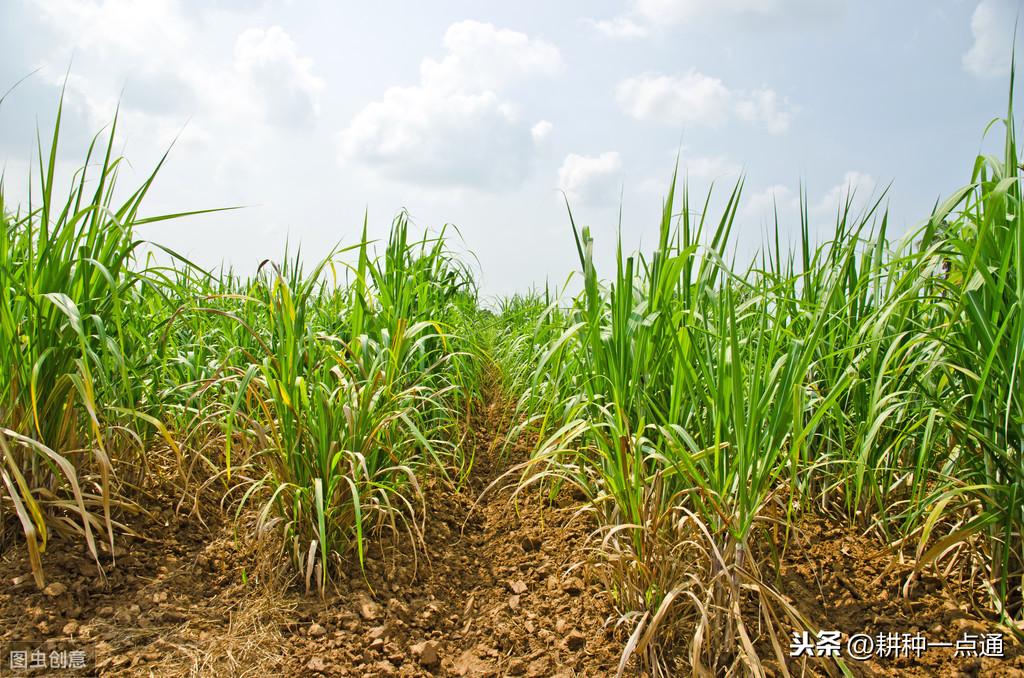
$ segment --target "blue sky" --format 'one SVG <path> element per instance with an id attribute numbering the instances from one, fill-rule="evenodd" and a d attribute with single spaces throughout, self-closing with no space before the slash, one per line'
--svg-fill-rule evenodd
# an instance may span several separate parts
<path id="1" fill-rule="evenodd" d="M 60 85 L 70 64 L 62 166 L 67 174 L 81 161 L 90 135 L 108 123 L 121 100 L 119 143 L 131 165 L 122 180 L 139 182 L 177 135 L 176 144 L 148 204 L 151 212 L 245 204 L 245 210 L 144 227 L 143 236 L 182 251 L 208 266 L 224 261 L 249 271 L 263 258 L 280 256 L 288 239 L 311 257 L 356 240 L 367 208 L 372 236 L 383 237 L 393 215 L 404 206 L 422 228 L 453 222 L 480 263 L 484 293 L 500 294 L 566 278 L 577 260 L 560 191 L 567 192 L 579 221 L 592 225 L 604 260 L 613 249 L 621 197 L 625 247 L 652 242 L 664 193 L 678 153 L 694 194 L 724 194 L 742 171 L 747 181 L 735 234 L 740 252 L 752 252 L 762 238 L 773 200 L 789 233 L 796 233 L 795 198 L 803 181 L 816 228 L 824 233 L 837 204 L 852 186 L 860 203 L 891 184 L 887 202 L 896 231 L 918 224 L 936 199 L 966 182 L 986 124 L 1005 110 L 1013 27 L 1021 0 L 845 3 L 827 0 L 606 0 L 587 2 L 349 2 L 150 0 L 5 0 L 0 6 L 0 91 L 35 70 L 0 106 L 0 152 L 9 203 L 25 195 L 37 124 L 45 131 L 52 121 Z"/>

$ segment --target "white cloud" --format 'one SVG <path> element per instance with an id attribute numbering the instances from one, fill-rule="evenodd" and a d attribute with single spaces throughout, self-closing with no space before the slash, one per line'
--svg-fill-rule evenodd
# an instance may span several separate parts
<path id="1" fill-rule="evenodd" d="M 849 200 L 853 210 L 864 206 L 873 195 L 878 182 L 871 175 L 855 170 L 846 172 L 841 182 L 830 188 L 820 200 L 811 207 L 816 211 L 822 213 L 835 213 L 844 207 Z"/>
<path id="2" fill-rule="evenodd" d="M 626 79 L 619 84 L 616 95 L 619 105 L 634 118 L 669 123 L 717 125 L 729 115 L 732 93 L 719 79 L 703 75 L 692 68 L 679 78 L 662 75 L 647 75 Z"/>
<path id="3" fill-rule="evenodd" d="M 595 28 L 608 36 L 620 38 L 635 38 L 644 37 L 654 30 L 688 23 L 705 18 L 737 20 L 762 29 L 767 22 L 788 25 L 833 16 L 844 9 L 841 0 L 632 0 L 626 12 L 611 19 L 591 21 Z"/>
<path id="4" fill-rule="evenodd" d="M 718 126 L 734 116 L 746 122 L 763 127 L 774 135 L 785 131 L 797 109 L 785 98 L 767 87 L 749 92 L 730 90 L 720 79 L 705 75 L 692 68 L 680 77 L 661 75 L 644 75 L 626 79 L 619 84 L 616 95 L 619 105 L 630 115 L 639 120 L 650 120 L 669 124 Z"/>
<path id="5" fill-rule="evenodd" d="M 273 26 L 268 29 L 248 28 L 237 38 L 234 51 L 235 65 L 238 71 L 248 78 L 250 86 L 261 93 L 259 100 L 264 105 L 268 119 L 280 123 L 309 122 L 320 114 L 320 96 L 325 87 L 325 81 L 313 73 L 313 63 L 311 59 L 299 56 L 295 43 L 280 26 Z"/>
<path id="6" fill-rule="evenodd" d="M 770 15 L 780 13 L 790 9 L 802 8 L 812 4 L 811 0 L 636 0 L 633 4 L 635 12 L 652 22 L 681 23 L 707 14 L 732 15 Z"/>
<path id="7" fill-rule="evenodd" d="M 718 4 L 710 0 L 634 0 L 633 7 L 635 13 L 652 23 L 675 23 L 684 21 L 712 9 Z M 725 0 L 720 3 L 727 7 L 747 3 Z"/>
<path id="8" fill-rule="evenodd" d="M 768 187 L 760 191 L 750 194 L 744 207 L 744 212 L 752 217 L 766 219 L 774 222 L 774 215 L 777 210 L 781 219 L 793 215 L 799 209 L 799 200 L 786 185 L 776 184 Z"/>
<path id="9" fill-rule="evenodd" d="M 595 29 L 607 36 L 615 38 L 636 38 L 646 36 L 649 32 L 647 27 L 626 16 L 620 16 L 608 20 L 590 21 Z"/>
<path id="10" fill-rule="evenodd" d="M 535 143 L 540 143 L 547 138 L 553 128 L 553 124 L 549 121 L 545 120 L 541 120 L 531 127 L 531 135 Z"/>
<path id="11" fill-rule="evenodd" d="M 716 180 L 726 177 L 739 175 L 742 169 L 739 165 L 729 160 L 725 156 L 705 157 L 697 156 L 685 160 L 684 165 L 688 177 L 705 180 Z"/>
<path id="12" fill-rule="evenodd" d="M 559 52 L 553 45 L 524 34 L 473 21 L 461 21 L 449 27 L 443 41 L 447 54 L 439 61 L 424 59 L 418 86 L 388 88 L 381 99 L 371 103 L 358 112 L 340 136 L 341 161 L 359 163 L 398 180 L 441 185 L 501 189 L 520 183 L 528 174 L 532 152 L 531 143 L 541 141 L 551 129 L 551 122 L 541 121 L 531 125 L 522 120 L 514 104 L 501 97 L 501 90 L 519 77 L 554 74 L 562 67 Z"/>
<path id="13" fill-rule="evenodd" d="M 469 185 L 497 189 L 508 183 L 518 183 L 528 170 L 532 137 L 530 128 L 520 123 L 512 111 L 493 93 L 442 92 L 425 86 L 388 89 L 381 100 L 371 103 L 356 115 L 342 135 L 341 144 L 342 157 L 372 167 L 396 179 L 435 185 Z"/>
<path id="14" fill-rule="evenodd" d="M 851 211 L 855 214 L 871 204 L 872 199 L 878 199 L 875 190 L 878 184 L 872 175 L 860 171 L 850 170 L 845 173 L 842 180 L 823 193 L 816 199 L 808 198 L 808 209 L 812 218 L 818 225 L 829 224 L 838 211 L 842 210 L 849 200 Z M 800 199 L 790 187 L 780 184 L 776 184 L 756 192 L 750 193 L 744 200 L 743 213 L 752 219 L 762 219 L 772 223 L 776 209 L 782 226 L 791 226 L 799 221 Z"/>
<path id="15" fill-rule="evenodd" d="M 564 160 L 559 171 L 559 188 L 564 191 L 570 202 L 582 202 L 588 204 L 604 203 L 618 197 L 621 184 L 621 173 L 622 165 L 619 152 L 609 151 L 596 156 L 584 156 L 570 153 Z"/>
<path id="16" fill-rule="evenodd" d="M 736 114 L 740 119 L 763 127 L 773 134 L 779 134 L 787 130 L 792 119 L 797 110 L 788 100 L 778 95 L 774 90 L 762 87 L 749 93 L 741 98 L 736 104 Z"/>
<path id="17" fill-rule="evenodd" d="M 152 0 L 144 3 L 131 0 L 38 0 L 36 6 L 45 21 L 74 41 L 75 46 L 92 53 L 103 52 L 108 54 L 131 55 L 147 61 L 152 52 L 166 53 L 189 44 L 194 29 L 184 16 L 176 0 Z"/>
<path id="18" fill-rule="evenodd" d="M 421 82 L 424 87 L 445 91 L 475 90 L 497 90 L 516 78 L 538 74 L 551 74 L 558 71 L 562 64 L 559 50 L 549 43 L 512 30 L 496 28 L 493 24 L 468 20 L 454 23 L 447 29 L 442 43 L 447 53 L 440 61 L 425 58 L 420 66 Z"/>
<path id="19" fill-rule="evenodd" d="M 43 68 L 43 76 L 55 84 L 64 81 L 64 66 L 73 53 L 87 62 L 87 68 L 73 70 L 68 92 L 85 106 L 93 126 L 108 123 L 124 89 L 123 114 L 137 123 L 160 127 L 179 127 L 190 113 L 203 121 L 191 126 L 192 132 L 213 124 L 239 129 L 249 123 L 294 126 L 309 125 L 319 113 L 319 99 L 326 82 L 314 73 L 314 61 L 301 55 L 293 39 L 280 26 L 250 27 L 240 32 L 235 40 L 233 58 L 226 60 L 209 49 L 201 15 L 190 14 L 178 0 L 154 0 L 140 3 L 130 0 L 41 0 L 37 6 L 40 18 L 60 39 Z"/>
<path id="20" fill-rule="evenodd" d="M 981 0 L 975 9 L 971 19 L 972 45 L 962 58 L 962 64 L 967 71 L 978 77 L 992 77 L 1005 76 L 1009 71 L 1012 52 L 1014 22 L 1021 7 L 1020 3 L 1012 0 Z"/>

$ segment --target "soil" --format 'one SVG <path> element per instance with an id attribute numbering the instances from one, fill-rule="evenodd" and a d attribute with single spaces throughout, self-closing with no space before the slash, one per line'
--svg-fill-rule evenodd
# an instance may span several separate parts
<path id="1" fill-rule="evenodd" d="M 415 550 L 409 540 L 386 541 L 368 550 L 364 575 L 356 566 L 325 596 L 263 582 L 252 566 L 258 555 L 232 514 L 221 514 L 216 496 L 204 497 L 200 512 L 175 512 L 178 499 L 170 490 L 152 495 L 134 530 L 143 537 L 121 537 L 113 554 L 104 553 L 105 580 L 79 544 L 53 539 L 43 558 L 49 589 L 37 591 L 21 544 L 7 545 L 0 559 L 1 676 L 7 668 L 7 651 L 14 643 L 35 649 L 87 649 L 93 670 L 71 675 L 182 676 L 614 676 L 628 630 L 615 627 L 616 614 L 603 586 L 587 575 L 593 529 L 581 499 L 564 489 L 553 502 L 529 490 L 512 499 L 510 488 L 519 477 L 501 475 L 526 457 L 525 447 L 502 454 L 500 442 L 508 424 L 509 408 L 496 399 L 471 416 L 464 445 L 476 457 L 472 472 L 461 489 L 436 479 L 422 488 L 429 510 L 422 541 Z M 971 606 L 976 593 L 968 584 L 928 575 L 902 592 L 913 565 L 879 542 L 821 518 L 802 519 L 786 555 L 777 585 L 813 626 L 844 633 L 921 632 L 932 642 L 954 642 L 964 631 L 990 633 L 997 629 Z M 933 648 L 917 657 L 845 663 L 856 676 L 1024 676 L 1024 653 L 1007 634 L 1004 659 L 954 657 L 952 648 Z M 839 675 L 834 666 L 794 659 L 788 668 L 796 675 Z M 768 676 L 782 673 L 767 660 Z"/>
<path id="2" fill-rule="evenodd" d="M 105 553 L 106 582 L 99 579 L 95 562 L 76 544 L 52 540 L 43 559 L 51 595 L 36 590 L 21 544 L 5 550 L 0 565 L 0 615 L 4 622 L 0 646 L 16 641 L 33 649 L 87 649 L 95 655 L 95 674 L 163 676 L 562 676 L 615 674 L 624 639 L 615 636 L 612 611 L 601 586 L 589 580 L 585 565 L 592 527 L 580 513 L 581 501 L 565 490 L 551 503 L 536 493 L 522 492 L 513 501 L 510 489 L 519 476 L 492 482 L 527 454 L 521 447 L 502 457 L 499 442 L 507 424 L 508 408 L 494 401 L 472 417 L 464 446 L 476 456 L 473 471 L 461 490 L 435 479 L 422 488 L 429 510 L 422 542 L 415 551 L 407 539 L 368 549 L 364 576 L 357 566 L 323 598 L 297 585 L 281 592 L 279 587 L 261 585 L 253 571 L 253 549 L 235 536 L 233 517 L 219 514 L 214 496 L 202 502 L 205 521 L 173 511 L 177 499 L 168 493 L 153 498 L 149 511 L 154 514 L 135 530 L 149 539 L 119 538 L 115 564 Z"/>
<path id="3" fill-rule="evenodd" d="M 866 634 L 877 640 L 879 634 L 920 634 L 930 643 L 950 643 L 952 647 L 932 646 L 922 652 L 896 652 L 905 656 L 873 657 L 866 661 L 846 660 L 846 665 L 855 676 L 909 676 L 930 677 L 1009 676 L 1024 678 L 1024 649 L 1009 631 L 983 615 L 978 587 L 958 577 L 944 576 L 926 569 L 914 576 L 914 559 L 852 529 L 820 517 L 803 518 L 788 549 L 780 579 L 780 588 L 814 628 L 841 632 L 844 645 L 852 634 Z M 974 643 L 975 637 L 1003 633 L 1003 657 L 957 656 L 957 642 L 967 635 L 960 654 L 971 654 L 972 647 L 980 651 L 984 645 Z M 806 668 L 823 675 L 825 668 L 819 663 Z"/>

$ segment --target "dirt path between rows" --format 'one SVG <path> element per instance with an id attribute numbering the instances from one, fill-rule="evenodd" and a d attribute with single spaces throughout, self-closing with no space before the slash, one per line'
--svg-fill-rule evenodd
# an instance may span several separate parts
<path id="1" fill-rule="evenodd" d="M 472 416 L 463 448 L 475 458 L 466 488 L 456 494 L 435 483 L 427 488 L 428 508 L 424 550 L 415 566 L 409 553 L 386 552 L 367 566 L 376 595 L 371 597 L 360 582 L 352 581 L 352 606 L 305 607 L 305 612 L 333 638 L 334 652 L 324 652 L 317 638 L 295 639 L 294 667 L 308 657 L 304 667 L 331 675 L 573 676 L 613 674 L 621 648 L 604 626 L 610 612 L 601 587 L 587 584 L 577 565 L 585 560 L 590 524 L 577 514 L 582 505 L 566 492 L 550 506 L 535 493 L 522 493 L 518 502 L 510 503 L 511 487 L 519 478 L 513 475 L 492 485 L 511 466 L 527 457 L 526 449 L 515 449 L 502 458 L 502 442 L 511 418 L 510 404 L 503 401 L 491 386 L 487 402 Z"/>
<path id="2" fill-rule="evenodd" d="M 152 515 L 134 528 L 148 538 L 121 538 L 105 584 L 99 580 L 94 562 L 76 545 L 54 539 L 43 559 L 50 587 L 45 593 L 35 590 L 19 543 L 5 545 L 0 565 L 0 616 L 5 622 L 0 642 L 43 652 L 85 649 L 101 675 L 195 676 L 569 676 L 614 674 L 622 645 L 607 623 L 612 611 L 601 586 L 587 583 L 582 567 L 592 525 L 578 513 L 583 504 L 565 491 L 551 504 L 532 491 L 522 493 L 514 504 L 504 482 L 479 497 L 507 469 L 526 458 L 526 449 L 514 449 L 502 458 L 502 442 L 512 411 L 492 384 L 486 401 L 471 415 L 462 448 L 476 459 L 467 483 L 460 490 L 434 479 L 423 488 L 427 510 L 423 541 L 414 552 L 407 538 L 384 542 L 368 552 L 365 579 L 356 566 L 325 599 L 294 586 L 284 592 L 260 584 L 253 544 L 234 532 L 234 521 L 212 505 L 199 507 L 207 522 L 173 511 L 177 499 L 169 492 L 154 495 L 146 505 Z"/>

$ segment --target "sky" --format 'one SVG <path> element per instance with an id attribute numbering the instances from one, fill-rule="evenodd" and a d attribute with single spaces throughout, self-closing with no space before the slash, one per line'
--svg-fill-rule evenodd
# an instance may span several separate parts
<path id="1" fill-rule="evenodd" d="M 141 226 L 140 236 L 176 250 L 207 267 L 225 263 L 249 273 L 265 258 L 281 258 L 287 244 L 310 261 L 358 240 L 366 213 L 371 238 L 385 238 L 392 218 L 404 208 L 418 229 L 457 228 L 455 248 L 475 266 L 485 298 L 562 282 L 579 266 L 566 207 L 595 233 L 599 270 L 607 271 L 619 232 L 627 251 L 655 243 L 661 206 L 677 160 L 697 206 L 711 190 L 711 219 L 741 175 L 745 184 L 733 236 L 737 253 L 755 253 L 777 206 L 785 239 L 799 233 L 797 198 L 803 185 L 814 232 L 823 238 L 849 191 L 858 206 L 884 195 L 893 232 L 905 232 L 924 220 L 935 201 L 968 182 L 975 155 L 998 146 L 998 129 L 984 138 L 985 125 L 1006 111 L 1014 23 L 1024 0 L 839 1 L 833 0 L 605 0 L 545 2 L 418 1 L 361 3 L 317 0 L 0 0 L 0 93 L 23 79 L 0 106 L 0 156 L 8 204 L 26 200 L 38 130 L 51 130 L 61 88 L 67 83 L 59 167 L 66 178 L 82 163 L 91 137 L 110 123 L 119 105 L 117 148 L 129 163 L 120 178 L 125 189 L 144 180 L 168 147 L 171 154 L 146 202 L 147 215 L 235 205 L 244 209 Z"/>

